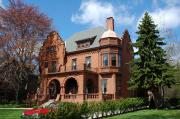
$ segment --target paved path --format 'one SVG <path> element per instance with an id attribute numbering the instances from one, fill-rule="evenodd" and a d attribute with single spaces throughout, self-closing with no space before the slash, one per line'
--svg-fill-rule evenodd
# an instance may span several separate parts
<path id="1" fill-rule="evenodd" d="M 19 110 L 17 109 L 23 110 L 27 110 L 32 109 L 34 108 L 0 108 L 1 109 L 7 110 L 5 109 L 9 110 L 10 109 Z"/>

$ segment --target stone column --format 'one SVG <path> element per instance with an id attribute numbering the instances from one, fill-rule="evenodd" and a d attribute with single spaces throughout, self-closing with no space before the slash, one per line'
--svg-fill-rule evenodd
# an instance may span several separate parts
<path id="1" fill-rule="evenodd" d="M 63 86 L 59 87 L 61 88 L 60 93 L 61 97 L 61 101 L 65 100 L 64 99 L 65 91 L 65 87 Z"/>
<path id="2" fill-rule="evenodd" d="M 114 99 L 116 98 L 116 74 L 114 73 L 113 72 L 112 77 L 113 84 L 114 90 L 113 89 Z"/>
<path id="3" fill-rule="evenodd" d="M 99 100 L 102 100 L 102 79 L 99 73 L 98 75 L 98 86 L 99 90 L 98 88 L 99 94 Z"/>

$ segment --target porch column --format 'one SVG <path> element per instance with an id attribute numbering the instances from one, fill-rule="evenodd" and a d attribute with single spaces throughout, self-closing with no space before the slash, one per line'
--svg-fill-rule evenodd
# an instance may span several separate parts
<path id="1" fill-rule="evenodd" d="M 113 89 L 114 98 L 115 100 L 116 96 L 116 75 L 115 72 L 112 76 L 113 83 L 114 91 Z"/>
<path id="2" fill-rule="evenodd" d="M 65 88 L 66 87 L 62 86 L 60 88 L 60 94 L 61 98 L 60 96 L 62 102 L 64 99 L 65 92 Z"/>
<path id="3" fill-rule="evenodd" d="M 99 100 L 102 100 L 102 79 L 100 73 L 98 76 L 98 84 L 99 90 L 98 88 L 99 96 Z"/>
<path id="4" fill-rule="evenodd" d="M 77 98 L 77 102 L 82 102 L 84 99 L 84 83 L 85 77 L 83 73 L 82 75 L 77 78 L 78 84 L 78 89 Z"/>

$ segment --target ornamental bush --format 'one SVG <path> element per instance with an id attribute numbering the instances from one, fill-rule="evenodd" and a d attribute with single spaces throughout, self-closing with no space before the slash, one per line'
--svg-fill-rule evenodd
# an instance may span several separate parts
<path id="1" fill-rule="evenodd" d="M 122 113 L 127 111 L 131 111 L 135 110 L 139 107 L 147 105 L 147 99 L 139 98 L 127 98 L 123 99 L 124 98 L 117 100 L 112 100 L 97 102 L 90 102 L 78 103 L 60 102 L 57 110 L 49 112 L 44 118 L 44 116 L 40 119 L 85 119 L 89 117 L 91 117 L 91 118 L 95 116 L 96 118 L 100 116 L 98 115 L 102 115 L 104 117 L 108 115 L 112 115 L 116 112 L 120 112 Z"/>
<path id="2" fill-rule="evenodd" d="M 81 119 L 81 114 L 80 111 L 81 113 L 80 108 L 80 104 L 76 103 L 61 102 L 58 107 L 56 114 L 57 119 Z"/>

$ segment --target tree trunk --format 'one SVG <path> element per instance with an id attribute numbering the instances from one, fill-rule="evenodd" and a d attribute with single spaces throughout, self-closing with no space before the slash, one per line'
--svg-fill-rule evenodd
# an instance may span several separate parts
<path id="1" fill-rule="evenodd" d="M 19 96 L 19 87 L 18 85 L 16 92 L 16 104 L 20 103 L 19 102 L 18 98 Z"/>
<path id="2" fill-rule="evenodd" d="M 150 109 L 154 109 L 156 107 L 155 104 L 155 97 L 153 91 L 149 90 L 147 91 L 148 97 L 149 106 L 148 104 L 149 108 Z"/>
<path id="3" fill-rule="evenodd" d="M 161 101 L 162 99 L 161 104 L 162 109 L 164 106 L 164 86 L 161 86 Z"/>
<path id="4" fill-rule="evenodd" d="M 164 91 L 163 87 L 161 92 L 161 87 L 158 88 L 154 88 L 149 91 L 151 92 L 149 97 L 150 98 L 150 96 L 152 96 L 151 99 L 152 100 L 149 99 L 150 102 L 151 101 L 152 105 L 150 105 L 154 108 L 158 108 L 157 109 L 161 107 L 162 107 L 163 103 L 162 96 L 163 98 L 164 94 L 163 89 Z M 154 106 L 153 104 L 154 102 Z"/>

